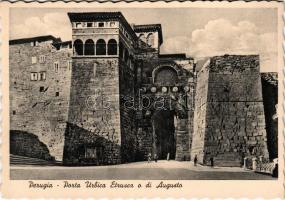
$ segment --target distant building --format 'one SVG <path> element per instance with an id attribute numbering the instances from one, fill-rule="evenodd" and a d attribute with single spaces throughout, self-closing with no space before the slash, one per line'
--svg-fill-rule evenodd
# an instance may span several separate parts
<path id="1" fill-rule="evenodd" d="M 29 156 L 35 156 L 20 141 L 27 141 L 23 135 L 29 134 L 38 136 L 38 140 L 46 145 L 51 156 L 67 165 L 94 165 L 115 164 L 146 160 L 149 153 L 158 155 L 158 159 L 166 159 L 168 154 L 171 159 L 182 161 L 189 160 L 197 155 L 199 163 L 207 165 L 212 157 L 216 164 L 222 166 L 240 166 L 245 156 L 262 156 L 269 159 L 267 140 L 269 133 L 266 128 L 262 90 L 258 56 L 243 56 L 225 55 L 202 60 L 197 62 L 184 54 L 160 54 L 160 47 L 163 41 L 161 24 L 130 25 L 120 12 L 95 12 L 93 13 L 68 13 L 72 27 L 72 42 L 63 42 L 51 36 L 14 40 L 10 40 L 10 101 L 11 131 L 13 138 L 11 145 L 11 153 Z M 46 153 L 46 149 L 37 148 L 38 155 Z M 272 130 L 269 134 L 278 134 Z M 272 112 L 272 106 L 267 108 Z"/>

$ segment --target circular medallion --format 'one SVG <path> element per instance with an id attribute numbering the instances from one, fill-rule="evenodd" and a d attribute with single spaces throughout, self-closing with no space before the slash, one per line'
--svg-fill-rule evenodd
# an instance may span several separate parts
<path id="1" fill-rule="evenodd" d="M 174 92 L 178 92 L 178 87 L 173 87 L 172 90 Z"/>
<path id="2" fill-rule="evenodd" d="M 157 91 L 156 87 L 151 87 L 151 92 L 155 93 Z"/>
<path id="3" fill-rule="evenodd" d="M 187 92 L 191 89 L 187 86 L 185 86 L 184 89 L 185 92 Z"/>

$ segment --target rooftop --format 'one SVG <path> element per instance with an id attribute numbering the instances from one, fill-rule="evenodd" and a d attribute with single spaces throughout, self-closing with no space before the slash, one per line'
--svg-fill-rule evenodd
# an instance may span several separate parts
<path id="1" fill-rule="evenodd" d="M 132 28 L 125 18 L 121 12 L 76 12 L 78 13 L 73 12 L 72 13 L 68 13 L 69 18 L 71 22 L 86 22 L 91 21 L 110 20 L 118 20 L 124 25 L 128 32 L 132 35 L 133 39 L 137 39 L 137 37 Z"/>
<path id="2" fill-rule="evenodd" d="M 66 46 L 70 48 L 72 48 L 72 41 L 61 41 L 53 43 L 53 46 L 57 48 L 55 49 L 60 49 L 61 47 Z"/>
<path id="3" fill-rule="evenodd" d="M 179 54 L 161 54 L 160 53 L 159 58 L 169 58 L 174 59 L 172 58 L 176 59 L 174 58 L 179 59 L 186 59 L 186 54 L 185 53 L 181 53 Z"/>
<path id="4" fill-rule="evenodd" d="M 21 44 L 33 42 L 41 42 L 50 41 L 50 40 L 54 42 L 55 43 L 61 42 L 61 39 L 59 38 L 57 38 L 51 35 L 48 35 L 44 36 L 39 36 L 35 37 L 25 38 L 10 40 L 9 43 L 11 45 L 17 44 Z"/>

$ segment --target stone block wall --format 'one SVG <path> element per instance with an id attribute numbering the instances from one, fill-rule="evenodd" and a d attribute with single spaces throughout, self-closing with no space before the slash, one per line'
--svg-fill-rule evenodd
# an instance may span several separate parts
<path id="1" fill-rule="evenodd" d="M 206 104 L 205 117 L 201 120 L 205 121 L 204 126 L 204 130 L 201 134 L 203 138 L 203 161 L 200 156 L 200 162 L 207 165 L 210 164 L 210 158 L 213 158 L 215 165 L 224 166 L 241 166 L 245 156 L 262 156 L 268 159 L 267 140 L 265 126 L 265 122 L 259 66 L 259 60 L 258 56 L 232 56 L 226 55 L 211 58 L 209 65 L 204 70 L 208 70 L 208 83 L 207 96 L 201 97 L 206 99 Z M 196 145 L 198 139 L 193 139 L 192 148 Z M 198 76 L 198 84 L 205 81 Z M 195 138 L 200 137 L 196 127 Z M 197 95 L 200 95 L 197 89 Z M 199 104 L 199 100 L 195 103 Z"/>
<path id="2" fill-rule="evenodd" d="M 196 84 L 196 79 L 190 86 L 190 91 L 188 93 L 189 97 L 188 95 L 188 127 L 187 127 L 189 135 L 189 158 L 191 161 L 191 154 L 192 144 L 194 129 L 195 122 L 194 121 L 195 102 Z"/>
<path id="3" fill-rule="evenodd" d="M 38 139 L 38 136 L 35 135 L 27 132 L 19 131 L 12 131 L 14 130 L 10 131 L 10 154 L 11 154 L 30 157 L 42 159 L 52 161 L 56 158 L 50 155 L 49 150 L 45 144 Z"/>
<path id="4" fill-rule="evenodd" d="M 152 153 L 153 143 L 153 131 L 152 127 L 151 120 L 147 119 L 140 119 L 138 122 L 138 129 L 136 137 L 138 138 L 136 139 L 137 143 L 136 160 L 138 161 L 147 160 L 147 157 L 149 153 Z"/>
<path id="5" fill-rule="evenodd" d="M 79 146 L 78 145 L 84 144 L 85 151 L 81 151 L 81 156 L 89 160 L 88 162 L 95 164 L 103 164 L 100 162 L 98 163 L 96 159 L 96 155 L 89 157 L 86 154 L 86 148 L 94 148 L 94 151 L 98 152 L 98 144 L 101 142 L 95 138 L 101 138 L 104 143 L 104 147 L 108 151 L 102 150 L 99 151 L 104 151 L 104 156 L 108 158 L 109 164 L 117 164 L 121 162 L 121 154 L 120 150 L 121 144 L 120 102 L 119 95 L 119 63 L 118 58 L 83 58 L 73 58 L 73 66 L 70 99 L 70 107 L 68 115 L 68 122 L 71 126 L 67 131 L 64 152 L 64 164 L 77 164 L 72 161 L 73 154 Z"/>
<path id="6" fill-rule="evenodd" d="M 120 109 L 121 131 L 121 141 L 122 145 L 121 150 L 122 162 L 132 162 L 136 160 L 136 147 L 137 143 L 136 138 L 137 129 L 136 116 L 136 107 L 135 103 L 137 99 L 135 99 L 135 76 L 134 69 L 127 63 L 120 58 L 119 65 L 119 78 L 120 84 L 119 82 L 120 92 Z"/>
<path id="7" fill-rule="evenodd" d="M 191 159 L 192 161 L 196 155 L 198 159 L 199 163 L 203 164 L 204 162 L 204 154 L 205 136 L 206 120 L 207 100 L 208 92 L 208 88 L 209 70 L 206 68 L 204 68 L 198 73 L 195 97 L 194 121 L 192 138 L 191 153 Z"/>
<path id="8" fill-rule="evenodd" d="M 119 164 L 121 161 L 121 146 L 111 139 L 113 139 L 117 137 L 118 132 L 113 129 L 113 130 L 102 129 L 98 128 L 92 129 L 92 127 L 88 129 L 72 124 L 68 123 L 65 134 L 65 140 L 63 162 L 64 165 L 102 165 Z M 88 150 L 91 151 L 91 153 L 88 153 Z"/>
<path id="9" fill-rule="evenodd" d="M 10 130 L 15 130 L 27 132 L 38 137 L 38 139 L 46 145 L 50 152 L 51 156 L 54 156 L 56 160 L 62 160 L 65 127 L 66 125 L 69 102 L 69 95 L 71 68 L 69 68 L 70 56 L 72 52 L 70 48 L 61 48 L 57 50 L 52 44 L 51 40 L 46 42 L 41 42 L 36 46 L 31 46 L 31 43 L 14 44 L 9 46 L 10 54 L 9 62 L 10 68 L 9 76 L 10 82 Z M 32 72 L 36 73 L 45 72 L 45 80 L 35 81 L 31 80 L 31 74 Z M 58 69 L 55 71 L 54 64 L 56 61 L 58 64 Z M 32 57 L 37 61 L 32 64 Z M 40 57 L 45 57 L 45 60 L 40 60 Z"/>
<path id="10" fill-rule="evenodd" d="M 182 161 L 189 161 L 190 159 L 190 143 L 189 145 L 190 139 L 189 127 L 188 120 L 189 122 L 188 118 L 184 119 L 182 119 L 176 118 L 175 136 L 176 138 L 176 151 L 175 160 Z"/>

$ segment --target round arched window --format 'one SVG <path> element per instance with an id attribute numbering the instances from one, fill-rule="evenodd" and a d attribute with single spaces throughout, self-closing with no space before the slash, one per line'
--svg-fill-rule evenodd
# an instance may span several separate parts
<path id="1" fill-rule="evenodd" d="M 99 39 L 96 44 L 96 55 L 106 55 L 106 44 L 105 40 L 101 39 Z"/>
<path id="2" fill-rule="evenodd" d="M 78 39 L 74 41 L 74 51 L 75 55 L 83 55 L 83 44 L 82 40 Z"/>
<path id="3" fill-rule="evenodd" d="M 143 33 L 139 35 L 139 39 L 143 42 L 146 43 L 146 38 L 144 34 Z"/>
<path id="4" fill-rule="evenodd" d="M 154 78 L 154 83 L 158 85 L 167 86 L 174 86 L 178 81 L 178 76 L 176 70 L 169 66 L 165 66 L 161 67 L 155 71 Z"/>
<path id="5" fill-rule="evenodd" d="M 84 51 L 84 55 L 95 55 L 95 47 L 94 43 L 92 39 L 88 39 L 87 41 L 86 39 Z"/>
<path id="6" fill-rule="evenodd" d="M 117 55 L 117 43 L 115 39 L 110 39 L 108 42 L 108 55 Z"/>
<path id="7" fill-rule="evenodd" d="M 153 33 L 149 33 L 151 34 L 148 34 L 147 39 L 146 38 L 147 42 L 147 43 L 151 48 L 154 44 L 154 37 Z"/>

